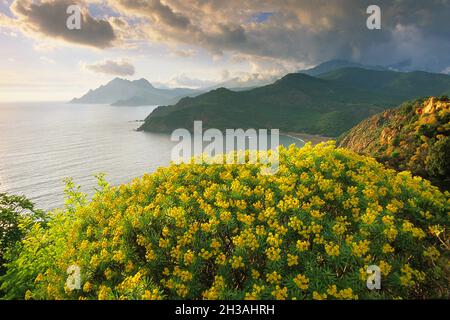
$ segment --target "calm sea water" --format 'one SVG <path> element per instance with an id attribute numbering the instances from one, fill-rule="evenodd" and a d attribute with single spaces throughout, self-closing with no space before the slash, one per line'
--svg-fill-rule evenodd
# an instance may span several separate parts
<path id="1" fill-rule="evenodd" d="M 145 173 L 155 171 L 158 167 L 166 165 L 170 162 L 171 149 L 176 144 L 169 139 L 171 135 L 139 132 L 135 130 L 141 124 L 135 120 L 143 120 L 156 106 L 134 107 L 115 107 L 103 105 L 78 105 L 59 103 L 15 103 L 11 104 L 0 104 L 0 192 L 25 195 L 36 203 L 37 207 L 44 209 L 51 209 L 62 206 L 64 200 L 63 193 L 64 187 L 63 178 L 72 177 L 75 183 L 81 185 L 83 191 L 91 193 L 96 184 L 94 174 L 105 173 L 108 181 L 114 185 L 125 183 Z M 280 143 L 287 145 L 294 143 L 301 145 L 301 141 L 281 135 Z"/>

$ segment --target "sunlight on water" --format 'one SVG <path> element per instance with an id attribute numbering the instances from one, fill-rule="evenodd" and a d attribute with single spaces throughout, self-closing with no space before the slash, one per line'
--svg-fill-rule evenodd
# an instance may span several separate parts
<path id="1" fill-rule="evenodd" d="M 24 194 L 36 203 L 39 208 L 52 209 L 63 205 L 63 178 L 72 177 L 76 184 L 80 184 L 84 192 L 91 192 L 96 183 L 94 175 L 101 172 L 106 173 L 108 181 L 114 185 L 125 183 L 145 173 L 155 171 L 158 167 L 166 165 L 170 162 L 171 150 L 175 143 L 170 141 L 170 136 L 166 134 L 145 133 L 134 131 L 141 124 L 135 121 L 143 119 L 156 107 L 151 106 L 141 107 L 115 107 L 100 105 L 75 105 L 60 103 L 29 103 L 25 104 L 0 104 L 0 192 L 7 192 L 13 194 Z M 280 144 L 302 143 L 288 137 L 280 137 Z"/>

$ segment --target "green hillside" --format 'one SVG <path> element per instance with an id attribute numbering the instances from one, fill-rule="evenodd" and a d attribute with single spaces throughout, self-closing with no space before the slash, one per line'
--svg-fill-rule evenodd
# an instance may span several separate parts
<path id="1" fill-rule="evenodd" d="M 236 92 L 221 88 L 193 98 L 184 98 L 174 105 L 159 107 L 150 114 L 139 130 L 158 132 L 170 132 L 177 128 L 192 129 L 194 120 L 203 120 L 203 128 L 217 128 L 222 130 L 228 128 L 278 128 L 283 131 L 291 131 L 330 136 L 338 136 L 366 118 L 413 97 L 446 92 L 450 87 L 450 76 L 425 73 L 421 72 L 405 73 L 386 71 L 365 70 L 356 68 L 345 68 L 324 75 L 319 78 L 300 73 L 289 74 L 272 84 L 242 92 Z"/>
<path id="2" fill-rule="evenodd" d="M 317 76 L 336 70 L 344 68 L 358 68 L 372 70 L 388 70 L 387 68 L 382 66 L 378 66 L 366 65 L 350 61 L 344 60 L 331 60 L 320 64 L 312 68 L 305 70 L 300 70 L 299 72 L 312 76 Z"/>
<path id="3" fill-rule="evenodd" d="M 450 189 L 450 102 L 447 97 L 437 98 L 433 98 L 406 103 L 395 109 L 389 110 L 365 120 L 350 130 L 348 134 L 339 139 L 340 146 L 362 154 L 371 155 L 388 166 L 397 170 L 408 170 L 415 174 L 429 179 L 437 185 L 445 189 Z"/>
<path id="4" fill-rule="evenodd" d="M 146 120 L 140 130 L 163 132 L 169 132 L 176 128 L 192 128 L 193 120 L 203 120 L 203 127 L 212 127 L 221 129 L 230 128 L 278 128 L 282 130 L 303 132 L 334 136 L 339 134 L 350 127 L 348 123 L 355 124 L 362 119 L 383 110 L 386 105 L 393 105 L 396 101 L 389 98 L 385 98 L 368 91 L 346 87 L 335 81 L 324 80 L 301 74 L 289 74 L 273 84 L 243 92 L 236 92 L 221 88 L 199 96 L 195 98 L 184 98 L 174 106 L 162 107 L 157 108 Z"/>
<path id="5" fill-rule="evenodd" d="M 381 71 L 377 71 L 358 68 L 343 68 L 318 76 L 322 79 L 338 81 L 344 85 L 355 87 L 376 92 L 394 97 L 401 100 L 407 100 L 414 99 L 426 96 L 438 96 L 450 91 L 450 78 L 448 75 L 431 73 L 419 71 L 409 72 Z"/>

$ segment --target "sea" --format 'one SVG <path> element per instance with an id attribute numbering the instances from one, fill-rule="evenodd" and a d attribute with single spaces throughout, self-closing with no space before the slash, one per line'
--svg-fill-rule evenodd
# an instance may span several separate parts
<path id="1" fill-rule="evenodd" d="M 171 158 L 171 152 L 177 142 L 171 141 L 170 134 L 153 133 L 137 131 L 137 129 L 156 106 L 126 107 L 115 107 L 107 105 L 87 105 L 51 102 L 37 102 L 33 103 L 0 103 L 0 192 L 18 195 L 24 195 L 34 202 L 37 208 L 51 210 L 64 206 L 64 178 L 71 178 L 87 194 L 92 195 L 96 186 L 95 174 L 104 173 L 108 182 L 113 185 L 128 183 L 134 178 L 153 172 L 159 167 L 169 165 Z M 300 146 L 305 142 L 294 137 L 281 135 L 279 143 L 287 146 L 293 143 Z"/>

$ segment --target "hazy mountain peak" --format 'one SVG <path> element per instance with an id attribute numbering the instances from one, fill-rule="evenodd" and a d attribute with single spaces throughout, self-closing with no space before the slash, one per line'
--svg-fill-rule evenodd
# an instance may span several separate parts
<path id="1" fill-rule="evenodd" d="M 154 87 L 147 79 L 143 78 L 140 78 L 142 79 L 132 81 L 133 84 L 143 87 L 149 87 L 154 88 Z"/>
<path id="2" fill-rule="evenodd" d="M 246 77 L 234 77 L 225 81 L 209 87 L 204 89 L 208 91 L 223 87 L 234 91 L 238 91 L 247 90 L 253 88 L 270 84 L 277 80 L 277 76 L 270 76 L 262 77 L 255 73 L 254 75 Z"/>
<path id="3" fill-rule="evenodd" d="M 305 73 L 290 73 L 288 74 L 287 74 L 280 79 L 275 82 L 275 83 L 283 81 L 297 81 L 303 79 L 317 80 L 321 81 L 319 79 L 309 75 Z"/>
<path id="4" fill-rule="evenodd" d="M 273 83 L 275 86 L 294 87 L 300 88 L 301 87 L 313 85 L 320 85 L 324 82 L 326 82 L 322 79 L 318 78 L 302 73 L 289 73 Z"/>
<path id="5" fill-rule="evenodd" d="M 108 84 L 113 83 L 117 83 L 130 82 L 129 80 L 118 77 L 115 77 L 114 79 L 109 82 L 108 83 Z"/>
<path id="6" fill-rule="evenodd" d="M 194 90 L 177 88 L 173 89 L 159 89 L 154 87 L 149 81 L 144 78 L 132 81 L 117 77 L 110 81 L 105 85 L 103 85 L 94 90 L 89 90 L 86 94 L 79 98 L 75 98 L 70 102 L 74 103 L 89 104 L 100 104 L 129 105 L 135 106 L 142 105 L 154 105 L 172 103 L 176 103 L 181 97 L 198 92 Z"/>

